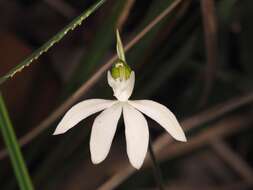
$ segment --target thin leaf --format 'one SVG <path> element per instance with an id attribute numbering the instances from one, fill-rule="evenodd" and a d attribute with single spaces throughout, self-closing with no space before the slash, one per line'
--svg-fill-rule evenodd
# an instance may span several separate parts
<path id="1" fill-rule="evenodd" d="M 3 100 L 1 93 L 0 94 L 0 127 L 4 141 L 6 145 L 8 152 L 10 156 L 13 168 L 21 190 L 32 190 L 34 189 L 27 169 L 18 143 L 11 122 L 9 118 L 8 113 Z"/>
<path id="2" fill-rule="evenodd" d="M 42 54 L 46 52 L 54 45 L 58 42 L 70 31 L 75 29 L 76 27 L 81 25 L 84 20 L 88 17 L 102 5 L 106 0 L 100 0 L 97 2 L 92 6 L 86 10 L 80 15 L 76 18 L 69 24 L 60 31 L 48 41 L 38 49 L 35 51 L 27 58 L 15 67 L 2 77 L 0 79 L 0 85 L 6 81 L 8 79 L 12 77 L 18 72 L 22 71 L 25 67 L 29 66 L 32 62 L 38 59 Z"/>

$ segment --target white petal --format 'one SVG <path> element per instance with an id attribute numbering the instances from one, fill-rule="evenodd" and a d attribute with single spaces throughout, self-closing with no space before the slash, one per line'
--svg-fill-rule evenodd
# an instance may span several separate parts
<path id="1" fill-rule="evenodd" d="M 125 103 L 123 107 L 123 113 L 125 125 L 125 131 L 127 147 L 127 153 L 131 164 L 137 169 L 139 169 L 142 165 L 146 155 L 148 147 L 149 137 L 148 125 L 146 120 L 142 114 L 137 110 L 133 107 L 127 103 Z"/>
<path id="2" fill-rule="evenodd" d="M 173 113 L 166 107 L 163 105 L 153 101 L 149 100 L 138 100 L 136 101 L 129 101 L 129 103 L 137 109 L 145 114 L 157 122 L 163 127 L 164 127 L 167 132 L 171 134 L 171 136 L 175 138 L 177 140 L 185 142 L 186 140 L 185 134 Z"/>
<path id="3" fill-rule="evenodd" d="M 100 114 L 97 116 L 93 124 L 90 141 L 90 148 L 92 163 L 97 164 L 103 161 L 106 157 L 109 152 L 115 132 L 116 132 L 117 124 L 121 115 L 122 109 L 122 104 L 119 102 L 110 107 L 105 110 Z"/>
<path id="4" fill-rule="evenodd" d="M 115 103 L 116 102 L 111 100 L 95 99 L 90 99 L 81 102 L 73 106 L 64 116 L 58 125 L 56 129 L 53 134 L 56 135 L 64 133 L 77 124 L 82 120 L 91 115 L 104 109 L 109 107 Z"/>
<path id="5" fill-rule="evenodd" d="M 108 71 L 107 74 L 107 78 L 109 86 L 113 89 L 114 95 L 119 101 L 127 101 L 131 95 L 133 91 L 135 82 L 135 75 L 134 71 L 131 72 L 130 77 L 126 80 L 114 79 L 111 75 L 110 71 Z"/>

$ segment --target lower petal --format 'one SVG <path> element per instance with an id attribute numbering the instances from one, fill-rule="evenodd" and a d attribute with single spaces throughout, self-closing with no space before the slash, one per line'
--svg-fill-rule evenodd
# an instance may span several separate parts
<path id="1" fill-rule="evenodd" d="M 109 152 L 112 142 L 114 136 L 116 131 L 117 125 L 118 122 L 122 111 L 122 107 L 121 103 L 117 103 L 103 111 L 102 113 L 97 116 L 93 124 L 90 141 L 90 148 L 92 163 L 97 164 L 103 161 L 106 157 Z"/>
<path id="2" fill-rule="evenodd" d="M 148 147 L 149 137 L 148 125 L 146 120 L 142 114 L 140 112 L 130 105 L 126 103 L 123 107 L 123 113 L 125 125 L 125 131 L 127 147 L 127 153 L 130 161 L 133 166 L 137 169 L 139 169 L 142 165 L 146 155 Z"/>
<path id="3" fill-rule="evenodd" d="M 138 100 L 136 101 L 129 101 L 129 105 L 130 104 L 137 109 L 157 122 L 169 133 L 170 133 L 172 137 L 173 137 L 177 140 L 185 142 L 186 140 L 185 134 L 173 113 L 166 107 L 163 105 L 153 101 L 149 100 Z"/>

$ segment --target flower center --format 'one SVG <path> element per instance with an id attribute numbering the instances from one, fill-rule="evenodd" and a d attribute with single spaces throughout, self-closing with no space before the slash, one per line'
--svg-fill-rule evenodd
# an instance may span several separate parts
<path id="1" fill-rule="evenodd" d="M 124 60 L 118 59 L 115 63 L 111 70 L 111 74 L 114 79 L 119 79 L 120 81 L 127 80 L 130 76 L 131 72 L 131 68 L 123 61 Z"/>

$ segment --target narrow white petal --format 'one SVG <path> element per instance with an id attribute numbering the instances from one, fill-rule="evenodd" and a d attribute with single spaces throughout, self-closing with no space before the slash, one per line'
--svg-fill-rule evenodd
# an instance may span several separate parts
<path id="1" fill-rule="evenodd" d="M 117 126 L 117 124 L 121 115 L 122 109 L 122 105 L 120 102 L 113 105 L 105 110 L 100 114 L 97 116 L 93 124 L 90 141 L 90 148 L 92 163 L 97 164 L 103 161 L 106 157 L 109 152 L 116 130 Z"/>
<path id="2" fill-rule="evenodd" d="M 157 122 L 163 127 L 164 127 L 167 132 L 171 134 L 171 136 L 175 138 L 177 140 L 185 142 L 186 140 L 185 134 L 173 113 L 166 107 L 165 106 L 154 101 L 148 100 L 139 100 L 135 101 L 129 101 L 129 105 L 130 104 L 134 107 L 148 116 Z"/>
<path id="3" fill-rule="evenodd" d="M 146 155 L 148 146 L 149 138 L 149 134 L 147 121 L 141 113 L 129 104 L 125 103 L 123 107 L 123 113 L 125 126 L 125 130 L 127 149 L 127 153 L 131 164 L 137 169 L 139 169 L 142 165 Z"/>
<path id="4" fill-rule="evenodd" d="M 90 99 L 81 102 L 73 106 L 64 116 L 58 125 L 56 129 L 53 134 L 56 135 L 64 133 L 73 127 L 77 124 L 82 120 L 91 115 L 104 109 L 109 107 L 115 103 L 116 102 L 111 100 L 95 99 Z"/>

